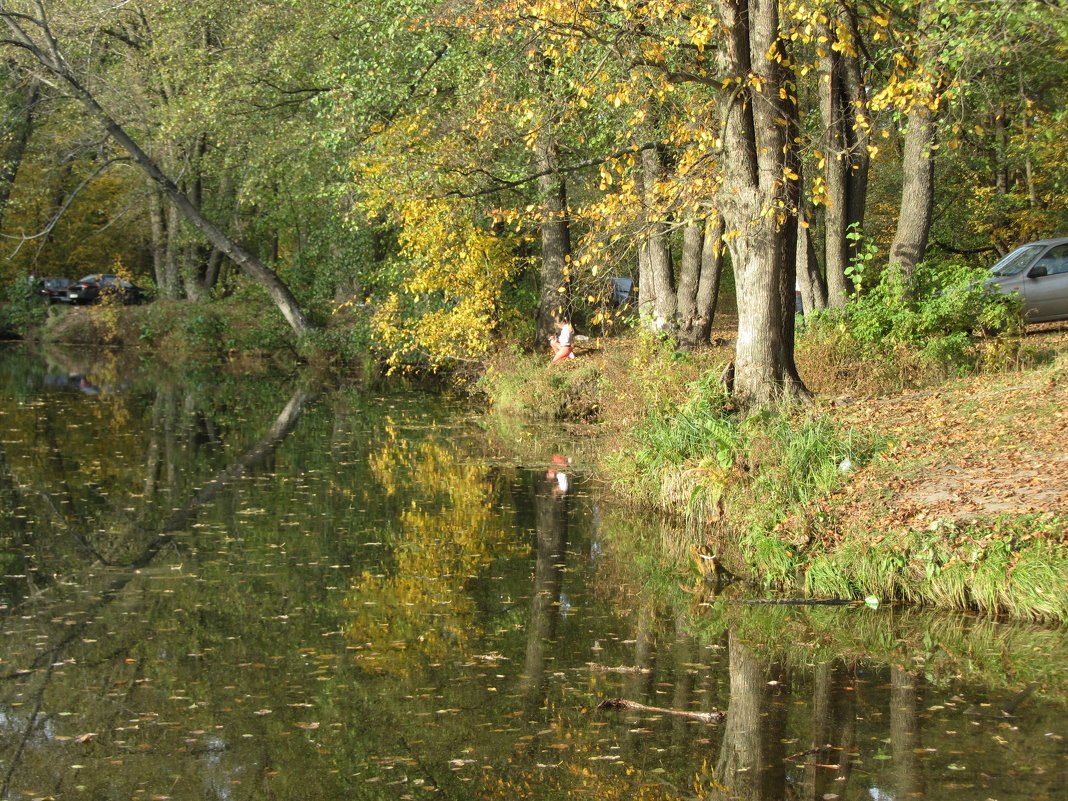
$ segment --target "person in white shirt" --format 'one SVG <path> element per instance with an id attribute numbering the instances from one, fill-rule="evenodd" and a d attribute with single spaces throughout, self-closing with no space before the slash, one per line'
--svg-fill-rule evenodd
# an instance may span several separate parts
<path id="1" fill-rule="evenodd" d="M 558 330 L 557 334 L 549 337 L 549 342 L 553 352 L 552 362 L 557 362 L 569 358 L 573 358 L 572 340 L 574 333 L 573 327 L 569 322 L 562 320 L 557 320 L 555 324 Z"/>

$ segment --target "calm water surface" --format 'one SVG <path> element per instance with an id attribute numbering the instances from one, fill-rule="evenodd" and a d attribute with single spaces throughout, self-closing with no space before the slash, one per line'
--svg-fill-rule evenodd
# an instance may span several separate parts
<path id="1" fill-rule="evenodd" d="M 13 346 L 0 351 L 0 626 L 0 798 L 115 799 L 906 799 L 1067 799 L 1065 630 L 897 609 L 740 606 L 678 589 L 691 579 L 650 581 L 640 568 L 654 563 L 662 534 L 658 524 L 619 510 L 583 478 L 581 460 L 569 465 L 565 435 L 490 426 L 461 403 L 409 391 L 323 390 L 280 379 L 159 375 L 76 353 L 34 354 Z M 597 710 L 599 702 L 617 697 L 647 709 Z M 698 713 L 726 713 L 710 722 Z"/>

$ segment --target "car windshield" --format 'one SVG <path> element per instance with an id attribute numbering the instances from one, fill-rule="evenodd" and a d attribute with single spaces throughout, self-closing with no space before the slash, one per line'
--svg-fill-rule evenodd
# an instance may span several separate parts
<path id="1" fill-rule="evenodd" d="M 993 276 L 1013 276 L 1019 274 L 1029 267 L 1038 255 L 1045 247 L 1041 245 L 1027 245 L 1013 251 L 993 265 L 990 271 Z"/>
<path id="2" fill-rule="evenodd" d="M 97 274 L 92 274 L 84 277 L 80 279 L 78 283 L 95 283 L 99 280 L 100 276 Z"/>

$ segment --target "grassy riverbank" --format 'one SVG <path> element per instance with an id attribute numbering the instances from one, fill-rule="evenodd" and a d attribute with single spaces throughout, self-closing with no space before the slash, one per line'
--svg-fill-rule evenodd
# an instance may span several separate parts
<path id="1" fill-rule="evenodd" d="M 1068 325 L 1036 326 L 1017 342 L 978 342 L 977 349 L 1000 349 L 999 359 L 964 371 L 902 357 L 877 363 L 830 358 L 820 342 L 804 342 L 798 358 L 802 374 L 818 395 L 814 404 L 743 417 L 731 412 L 714 379 L 730 356 L 729 344 L 700 354 L 677 354 L 644 339 L 598 341 L 572 363 L 548 367 L 543 360 L 510 358 L 491 371 L 484 383 L 497 404 L 507 411 L 602 421 L 581 431 L 597 438 L 590 450 L 595 472 L 609 482 L 626 502 L 679 518 L 679 534 L 657 546 L 664 568 L 686 583 L 720 571 L 740 575 L 768 589 L 810 596 L 897 601 L 1051 621 L 1068 620 Z"/>

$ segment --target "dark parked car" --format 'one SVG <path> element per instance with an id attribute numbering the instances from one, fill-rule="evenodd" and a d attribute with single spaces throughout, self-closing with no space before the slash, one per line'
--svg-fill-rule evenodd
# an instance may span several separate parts
<path id="1" fill-rule="evenodd" d="M 50 303 L 65 302 L 69 301 L 68 290 L 73 282 L 69 278 L 53 277 L 47 277 L 37 280 L 37 291 L 42 296 Z"/>
<path id="2" fill-rule="evenodd" d="M 1006 294 L 1018 293 L 1021 298 L 1026 322 L 1042 322 L 1068 319 L 1068 237 L 1039 241 L 1023 245 L 999 260 L 990 270 L 991 277 L 986 280 L 986 286 Z"/>
<path id="3" fill-rule="evenodd" d="M 148 298 L 147 291 L 115 275 L 105 274 L 95 274 L 84 277 L 70 286 L 67 295 L 68 302 L 76 304 L 92 304 L 111 297 L 116 298 L 124 304 L 129 305 L 144 303 Z"/>

